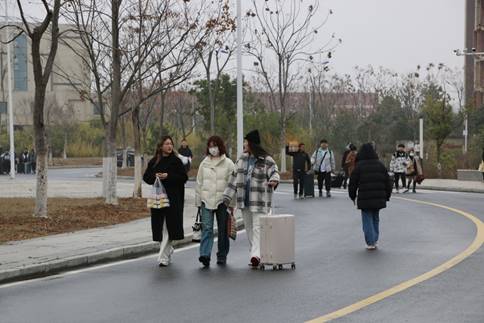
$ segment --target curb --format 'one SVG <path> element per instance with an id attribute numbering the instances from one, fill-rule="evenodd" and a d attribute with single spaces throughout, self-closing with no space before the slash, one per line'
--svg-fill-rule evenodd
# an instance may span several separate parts
<path id="1" fill-rule="evenodd" d="M 93 253 L 69 257 L 40 264 L 31 265 L 7 270 L 0 271 L 0 285 L 2 284 L 42 277 L 58 274 L 70 270 L 88 267 L 98 264 L 112 262 L 120 260 L 136 258 L 150 254 L 153 254 L 159 251 L 159 242 L 148 242 L 109 249 Z M 199 243 L 192 241 L 193 233 L 191 233 L 182 240 L 172 242 L 175 249 L 192 244 Z M 242 219 L 237 219 L 237 228 L 239 232 L 244 227 Z"/>
<path id="2" fill-rule="evenodd" d="M 91 168 L 102 168 L 102 165 L 71 165 L 73 166 L 65 165 L 60 165 L 56 166 L 48 166 L 48 169 L 74 169 Z"/>
<path id="3" fill-rule="evenodd" d="M 430 190 L 441 191 L 452 192 L 471 193 L 479 193 L 484 194 L 484 189 L 474 189 L 468 188 L 470 189 L 464 188 L 449 188 L 445 187 L 425 186 L 421 186 L 417 188 L 419 188 L 425 190 Z"/>

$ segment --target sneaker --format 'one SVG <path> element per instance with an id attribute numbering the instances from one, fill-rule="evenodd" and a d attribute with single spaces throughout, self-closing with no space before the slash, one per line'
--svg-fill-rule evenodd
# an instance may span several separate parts
<path id="1" fill-rule="evenodd" d="M 330 191 L 326 191 L 328 192 L 326 194 L 327 198 L 331 198 L 331 194 Z"/>
<path id="2" fill-rule="evenodd" d="M 411 191 L 414 193 L 417 193 L 415 189 Z"/>
<path id="3" fill-rule="evenodd" d="M 365 248 L 368 250 L 375 250 L 376 248 L 377 247 L 373 245 L 369 245 Z"/>
<path id="4" fill-rule="evenodd" d="M 319 197 L 322 197 L 323 196 L 322 191 L 319 191 Z"/>
<path id="5" fill-rule="evenodd" d="M 199 261 L 203 264 L 204 268 L 208 268 L 210 265 L 210 258 L 205 256 L 200 256 L 199 259 Z"/>
<path id="6" fill-rule="evenodd" d="M 396 194 L 399 194 L 400 192 L 398 188 L 396 191 Z"/>
<path id="7" fill-rule="evenodd" d="M 402 192 L 404 193 L 408 193 L 409 191 L 409 189 L 406 189 Z"/>
<path id="8" fill-rule="evenodd" d="M 294 194 L 294 200 L 297 200 L 298 197 L 297 194 Z"/>
<path id="9" fill-rule="evenodd" d="M 260 259 L 257 257 L 252 257 L 250 261 L 251 265 L 253 268 L 257 268 L 258 267 L 260 263 Z"/>
<path id="10" fill-rule="evenodd" d="M 305 198 L 304 195 L 300 194 L 299 197 L 299 199 L 304 199 Z"/>

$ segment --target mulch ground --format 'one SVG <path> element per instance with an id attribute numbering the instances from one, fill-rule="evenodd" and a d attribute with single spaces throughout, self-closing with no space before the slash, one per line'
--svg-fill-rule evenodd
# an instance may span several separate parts
<path id="1" fill-rule="evenodd" d="M 122 223 L 146 217 L 149 215 L 145 199 L 121 198 L 117 206 L 105 205 L 103 199 L 99 198 L 50 198 L 48 202 L 49 214 L 49 218 L 33 218 L 34 200 L 30 198 L 0 198 L 0 244 L 9 241 L 29 239 L 49 235 L 99 227 Z"/>

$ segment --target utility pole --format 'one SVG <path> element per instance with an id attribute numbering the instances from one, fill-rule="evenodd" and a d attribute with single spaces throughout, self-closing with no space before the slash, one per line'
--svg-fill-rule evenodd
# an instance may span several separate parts
<path id="1" fill-rule="evenodd" d="M 15 179 L 15 156 L 14 137 L 14 133 L 13 102 L 12 78 L 11 67 L 11 44 L 9 40 L 8 26 L 5 29 L 5 40 L 7 43 L 7 62 L 8 96 L 8 103 L 9 125 L 10 153 L 10 175 L 11 179 Z M 10 24 L 9 23 L 8 8 L 8 0 L 5 3 L 5 17 L 6 25 Z"/>
<path id="2" fill-rule="evenodd" d="M 237 9 L 236 13 L 237 17 L 237 153 L 239 158 L 243 152 L 243 95 L 242 62 L 242 17 L 241 0 L 237 0 Z"/>

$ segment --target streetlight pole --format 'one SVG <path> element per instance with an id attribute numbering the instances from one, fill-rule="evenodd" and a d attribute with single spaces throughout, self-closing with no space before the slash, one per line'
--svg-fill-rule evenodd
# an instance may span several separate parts
<path id="1" fill-rule="evenodd" d="M 242 19 L 241 0 L 237 0 L 237 6 L 236 10 L 237 20 L 237 151 L 238 157 L 242 155 L 243 151 L 243 95 L 242 62 Z"/>
<path id="2" fill-rule="evenodd" d="M 14 138 L 13 101 L 12 81 L 11 64 L 11 44 L 9 40 L 8 26 L 5 29 L 5 40 L 7 43 L 7 62 L 8 96 L 8 103 L 9 125 L 10 153 L 10 175 L 11 179 L 15 179 L 15 157 Z M 9 22 L 8 9 L 8 0 L 5 3 L 5 16 L 6 26 Z"/>

